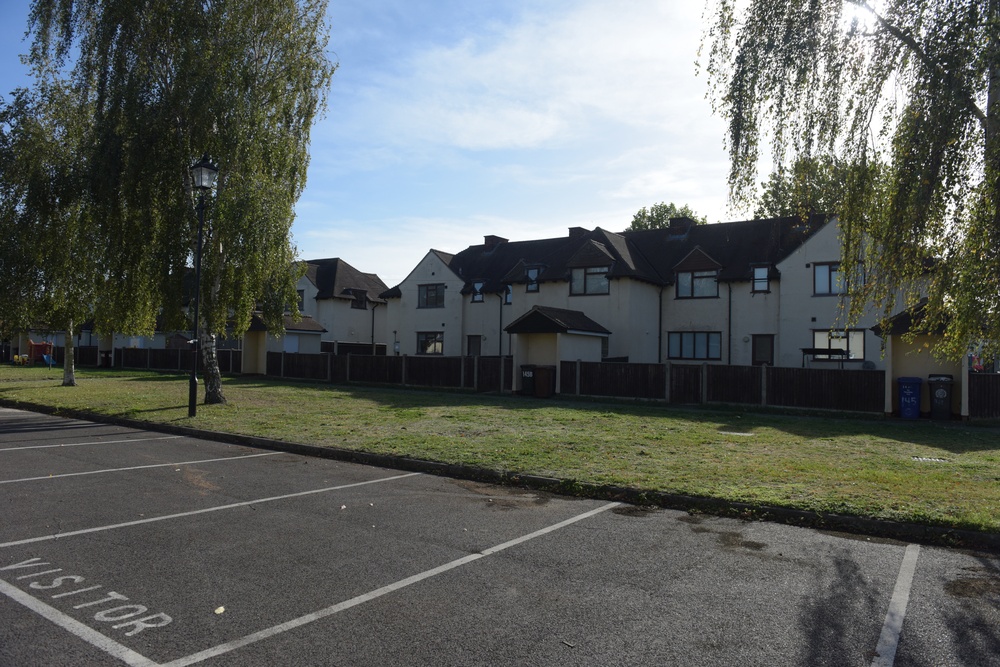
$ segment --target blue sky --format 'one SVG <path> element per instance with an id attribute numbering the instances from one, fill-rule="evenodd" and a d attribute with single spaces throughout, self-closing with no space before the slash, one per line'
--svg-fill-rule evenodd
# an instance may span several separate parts
<path id="1" fill-rule="evenodd" d="M 389 286 L 400 282 L 430 248 L 455 253 L 492 233 L 513 240 L 561 236 L 572 226 L 622 231 L 638 208 L 662 201 L 686 204 L 714 222 L 745 217 L 728 211 L 723 122 L 711 113 L 705 76 L 696 76 L 695 61 L 703 27 L 703 3 L 642 0 L 378 0 L 330 2 L 331 58 L 338 62 L 325 117 L 314 126 L 308 186 L 296 209 L 294 239 L 302 258 L 340 257 L 362 271 L 378 273 Z M 29 0 L 0 0 L 3 19 L 0 36 L 0 94 L 25 83 L 20 62 Z"/>

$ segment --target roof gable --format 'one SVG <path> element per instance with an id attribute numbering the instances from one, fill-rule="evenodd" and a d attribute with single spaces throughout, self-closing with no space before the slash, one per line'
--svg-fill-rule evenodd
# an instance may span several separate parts
<path id="1" fill-rule="evenodd" d="M 540 306 L 534 306 L 533 308 L 503 329 L 508 333 L 515 334 L 556 333 L 568 333 L 609 335 L 611 332 L 579 311 Z"/>

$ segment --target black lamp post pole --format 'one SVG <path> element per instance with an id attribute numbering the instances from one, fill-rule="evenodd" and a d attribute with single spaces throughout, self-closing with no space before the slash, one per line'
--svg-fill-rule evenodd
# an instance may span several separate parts
<path id="1" fill-rule="evenodd" d="M 193 338 L 192 342 L 194 351 L 189 384 L 189 398 L 188 417 L 195 417 L 197 413 L 197 395 L 198 391 L 197 374 L 198 358 L 200 350 L 199 325 L 199 307 L 202 243 L 203 235 L 205 200 L 205 192 L 202 188 L 199 197 L 198 212 L 199 222 L 196 255 L 195 260 L 195 278 L 193 320 Z"/>

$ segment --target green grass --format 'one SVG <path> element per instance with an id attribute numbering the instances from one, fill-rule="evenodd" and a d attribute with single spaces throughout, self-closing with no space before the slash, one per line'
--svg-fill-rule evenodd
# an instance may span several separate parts
<path id="1" fill-rule="evenodd" d="M 0 395 L 3 399 L 304 443 L 388 454 L 587 482 L 809 510 L 857 515 L 1000 533 L 1000 432 L 957 424 L 792 416 L 730 410 L 685 410 L 664 406 L 532 399 L 522 397 L 289 383 L 253 378 L 226 379 L 227 405 L 200 406 L 196 419 L 187 418 L 187 376 L 115 371 L 78 371 L 78 387 L 61 387 L 61 369 L 0 367 Z"/>

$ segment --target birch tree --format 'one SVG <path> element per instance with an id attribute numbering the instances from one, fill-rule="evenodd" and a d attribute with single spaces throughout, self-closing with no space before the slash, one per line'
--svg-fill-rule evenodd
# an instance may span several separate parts
<path id="1" fill-rule="evenodd" d="M 31 58 L 57 60 L 71 67 L 76 93 L 92 101 L 94 141 L 89 166 L 93 218 L 109 245 L 104 267 L 113 289 L 99 295 L 95 303 L 96 325 L 103 330 L 150 333 L 160 311 L 166 323 L 184 328 L 178 317 L 185 299 L 183 278 L 193 264 L 198 225 L 190 166 L 205 153 L 221 167 L 217 187 L 207 206 L 200 303 L 201 322 L 185 325 L 198 331 L 206 375 L 206 402 L 225 402 L 215 351 L 216 335 L 243 335 L 258 304 L 271 332 L 281 332 L 284 304 L 296 304 L 291 231 L 295 203 L 305 187 L 312 122 L 324 109 L 327 91 L 335 66 L 327 56 L 326 0 L 34 0 L 31 15 L 33 40 Z"/>
<path id="2" fill-rule="evenodd" d="M 86 173 L 85 150 L 88 122 L 87 109 L 78 105 L 74 97 L 58 79 L 46 78 L 33 90 L 15 90 L 9 103 L 0 105 L 0 228 L 5 242 L 0 253 L 0 280 L 6 287 L 0 299 L 0 312 L 8 332 L 25 331 L 38 324 L 65 332 L 64 386 L 76 385 L 73 337 L 77 327 L 89 316 L 101 281 L 100 264 L 102 249 L 89 219 L 85 183 Z"/>
<path id="3" fill-rule="evenodd" d="M 871 303 L 887 318 L 926 294 L 929 301 L 923 328 L 947 326 L 940 350 L 958 359 L 980 340 L 996 353 L 1000 338 L 1000 0 L 710 0 L 706 14 L 712 17 L 703 42 L 703 63 L 716 109 L 728 122 L 727 146 L 731 163 L 729 182 L 732 203 L 744 207 L 755 199 L 758 162 L 768 156 L 776 169 L 787 169 L 798 159 L 835 159 L 846 167 L 840 216 L 843 239 L 842 267 L 849 278 L 849 313 L 855 319 Z"/>

